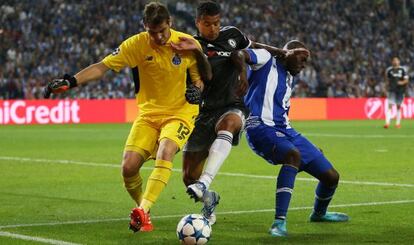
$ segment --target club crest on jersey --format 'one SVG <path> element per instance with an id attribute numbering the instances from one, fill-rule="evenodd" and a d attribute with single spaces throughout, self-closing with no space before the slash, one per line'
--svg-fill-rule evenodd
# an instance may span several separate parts
<path id="1" fill-rule="evenodd" d="M 237 44 L 235 40 L 234 39 L 230 39 L 229 38 L 228 43 L 232 48 L 236 48 Z"/>
<path id="2" fill-rule="evenodd" d="M 180 65 L 181 63 L 181 57 L 176 53 L 172 59 L 172 63 L 175 65 Z"/>
<path id="3" fill-rule="evenodd" d="M 119 47 L 117 48 L 111 53 L 114 57 L 116 55 L 120 52 L 120 48 Z"/>

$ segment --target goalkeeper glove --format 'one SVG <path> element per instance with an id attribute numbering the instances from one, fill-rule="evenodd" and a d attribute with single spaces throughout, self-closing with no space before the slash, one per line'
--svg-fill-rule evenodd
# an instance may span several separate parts
<path id="1" fill-rule="evenodd" d="M 193 84 L 189 84 L 187 87 L 185 95 L 187 101 L 191 104 L 200 104 L 201 100 L 201 89 Z"/>
<path id="2" fill-rule="evenodd" d="M 77 81 L 75 77 L 67 74 L 66 74 L 60 79 L 55 79 L 51 82 L 48 83 L 44 89 L 43 94 L 44 98 L 50 98 L 51 93 L 55 94 L 62 93 L 72 88 L 77 86 Z"/>

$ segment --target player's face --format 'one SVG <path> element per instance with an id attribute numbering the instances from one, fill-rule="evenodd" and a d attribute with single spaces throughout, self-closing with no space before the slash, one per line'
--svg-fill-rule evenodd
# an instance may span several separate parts
<path id="1" fill-rule="evenodd" d="M 196 19 L 196 25 L 201 36 L 206 39 L 211 41 L 216 39 L 218 37 L 220 29 L 220 23 L 221 17 L 220 19 L 220 14 L 212 16 L 207 15 L 203 15 Z"/>
<path id="2" fill-rule="evenodd" d="M 397 67 L 400 66 L 400 60 L 399 59 L 395 57 L 395 58 L 392 59 L 392 65 L 393 67 Z"/>
<path id="3" fill-rule="evenodd" d="M 299 53 L 298 55 L 292 56 L 289 57 L 286 62 L 287 68 L 288 71 L 294 76 L 301 72 L 305 67 L 308 59 L 309 55 L 305 53 Z"/>
<path id="4" fill-rule="evenodd" d="M 151 41 L 157 45 L 165 45 L 168 40 L 169 39 L 171 34 L 170 31 L 170 21 L 164 21 L 164 22 L 158 25 L 144 24 L 146 30 L 149 34 L 151 38 Z"/>

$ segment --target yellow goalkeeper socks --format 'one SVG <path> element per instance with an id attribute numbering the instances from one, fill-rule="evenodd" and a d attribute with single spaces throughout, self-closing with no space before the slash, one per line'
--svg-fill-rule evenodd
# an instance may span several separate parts
<path id="1" fill-rule="evenodd" d="M 142 199 L 142 179 L 139 173 L 139 171 L 137 174 L 131 177 L 124 177 L 124 185 L 131 197 L 137 204 L 138 205 L 141 203 Z"/>
<path id="2" fill-rule="evenodd" d="M 146 212 L 148 212 L 159 196 L 162 191 L 165 187 L 171 175 L 172 166 L 172 162 L 163 160 L 156 160 L 154 169 L 149 177 L 143 198 L 143 199 L 140 205 L 144 210 Z"/>

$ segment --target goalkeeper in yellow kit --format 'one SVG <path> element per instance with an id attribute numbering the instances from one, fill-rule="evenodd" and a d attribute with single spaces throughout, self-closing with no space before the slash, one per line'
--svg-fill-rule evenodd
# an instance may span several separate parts
<path id="1" fill-rule="evenodd" d="M 162 3 L 152 2 L 145 6 L 143 21 L 146 31 L 133 36 L 124 41 L 112 54 L 107 56 L 103 60 L 84 69 L 74 76 L 66 75 L 62 78 L 53 80 L 44 89 L 45 98 L 49 98 L 52 93 L 60 93 L 78 85 L 101 78 L 110 69 L 117 72 L 124 67 L 129 67 L 133 69 L 136 94 L 136 99 L 140 112 L 132 127 L 125 146 L 122 164 L 122 172 L 125 188 L 138 206 L 131 211 L 130 229 L 134 231 L 153 231 L 153 226 L 150 219 L 149 211 L 166 185 L 171 174 L 172 161 L 176 153 L 186 142 L 194 127 L 194 120 L 198 114 L 200 97 L 203 86 L 201 76 L 205 79 L 211 78 L 211 68 L 206 58 L 203 54 L 199 43 L 189 35 L 170 29 L 171 19 L 167 8 Z M 155 157 L 155 167 L 148 179 L 145 191 L 142 191 L 142 179 L 139 171 L 145 161 L 151 157 Z M 187 77 L 187 70 L 191 78 L 192 84 L 186 85 Z"/>

